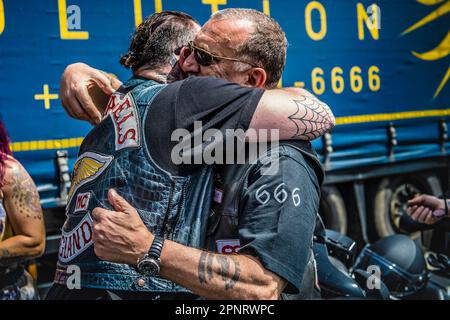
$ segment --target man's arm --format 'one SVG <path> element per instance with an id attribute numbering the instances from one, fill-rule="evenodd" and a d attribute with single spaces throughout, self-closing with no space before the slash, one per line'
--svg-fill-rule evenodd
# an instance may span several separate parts
<path id="1" fill-rule="evenodd" d="M 108 97 L 121 86 L 121 82 L 105 72 L 91 67 L 83 63 L 76 63 L 68 66 L 65 70 L 60 81 L 60 96 L 62 105 L 69 116 L 76 119 L 88 121 L 92 124 L 98 124 L 102 118 L 102 110 L 100 110 L 99 105 L 92 96 L 101 96 L 102 91 Z M 101 93 L 96 91 L 97 87 L 101 89 Z"/>
<path id="2" fill-rule="evenodd" d="M 45 247 L 45 230 L 42 212 L 38 194 L 34 182 L 22 166 L 17 162 L 13 160 L 6 160 L 7 167 L 5 179 L 6 183 L 2 190 L 4 197 L 3 201 L 7 215 L 8 220 L 11 224 L 16 235 L 1 242 L 0 245 L 0 266 L 6 266 L 28 260 L 34 257 L 40 256 L 43 252 Z"/>
<path id="3" fill-rule="evenodd" d="M 259 102 L 250 122 L 249 129 L 279 129 L 279 140 L 310 140 L 315 139 L 332 129 L 335 124 L 335 118 L 329 107 L 304 89 L 295 88 L 266 90 Z M 93 123 L 98 123 L 101 119 L 101 115 L 89 94 L 88 85 L 95 83 L 102 89 L 105 94 L 109 95 L 120 86 L 120 81 L 116 80 L 112 83 L 105 73 L 81 63 L 68 65 L 61 79 L 61 101 L 67 113 L 72 117 L 82 120 L 87 120 Z"/>
<path id="4" fill-rule="evenodd" d="M 278 157 L 273 157 L 276 149 L 272 149 L 271 156 L 260 158 L 260 164 L 255 164 L 245 178 L 245 183 L 239 193 L 239 236 L 240 246 L 239 253 L 257 256 L 264 267 L 287 281 L 286 293 L 297 293 L 303 289 L 302 278 L 303 280 L 311 255 L 311 246 L 320 197 L 320 183 L 315 169 L 296 148 L 280 144 Z"/>
<path id="5" fill-rule="evenodd" d="M 264 268 L 257 258 L 249 255 L 222 255 L 187 247 L 171 241 L 166 241 L 164 245 L 161 257 L 161 276 L 177 283 L 189 289 L 199 295 L 211 299 L 236 299 L 269 300 L 278 299 L 286 284 L 286 282 L 275 274 Z"/>
<path id="6" fill-rule="evenodd" d="M 235 255 L 231 256 L 216 254 L 185 246 L 166 239 L 161 255 L 161 276 L 189 289 L 196 294 L 211 299 L 277 299 L 284 288 L 286 282 L 273 273 L 265 269 L 256 258 L 248 255 Z M 113 212 L 100 208 L 94 209 L 92 213 L 94 220 L 94 231 L 93 236 L 95 253 L 100 259 L 121 263 L 136 265 L 138 259 L 144 256 L 148 251 L 154 237 L 146 228 L 135 209 L 114 191 L 110 190 L 108 195 L 110 202 L 118 212 Z"/>

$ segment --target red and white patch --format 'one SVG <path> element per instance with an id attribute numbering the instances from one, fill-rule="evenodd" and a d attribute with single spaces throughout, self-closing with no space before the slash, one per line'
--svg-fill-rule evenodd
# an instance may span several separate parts
<path id="1" fill-rule="evenodd" d="M 69 232 L 62 231 L 61 239 L 60 244 L 58 256 L 60 262 L 66 263 L 72 260 L 83 252 L 92 245 L 93 241 L 93 221 L 89 213 L 85 215 L 85 216 L 75 228 Z"/>
<path id="2" fill-rule="evenodd" d="M 111 96 L 104 114 L 104 117 L 111 116 L 115 129 L 115 150 L 118 151 L 125 148 L 139 147 L 141 145 L 141 141 L 139 127 L 139 115 L 133 99 L 130 93 L 123 95 L 119 93 L 116 93 Z"/>
<path id="3" fill-rule="evenodd" d="M 76 200 L 74 211 L 74 212 L 87 211 L 88 208 L 91 195 L 90 191 L 86 193 L 81 193 L 77 195 Z"/>
<path id="4" fill-rule="evenodd" d="M 237 254 L 237 251 L 240 247 L 240 240 L 238 239 L 227 239 L 225 240 L 216 240 L 216 244 L 218 249 L 218 253 L 223 254 Z"/>

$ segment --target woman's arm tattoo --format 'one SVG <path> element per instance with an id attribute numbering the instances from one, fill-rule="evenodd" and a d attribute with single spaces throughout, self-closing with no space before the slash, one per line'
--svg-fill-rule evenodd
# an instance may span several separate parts
<path id="1" fill-rule="evenodd" d="M 26 216 L 28 218 L 42 220 L 42 209 L 40 203 L 39 196 L 34 183 L 27 173 L 22 170 L 15 168 L 13 171 L 10 183 L 9 184 L 12 191 L 12 200 L 14 207 L 16 207 L 19 213 Z"/>

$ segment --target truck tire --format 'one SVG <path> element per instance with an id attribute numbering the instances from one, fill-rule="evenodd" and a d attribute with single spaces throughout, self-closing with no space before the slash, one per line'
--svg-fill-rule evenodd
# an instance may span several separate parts
<path id="1" fill-rule="evenodd" d="M 319 210 L 319 213 L 322 218 L 327 229 L 330 229 L 338 232 L 342 234 L 347 234 L 347 214 L 346 209 L 343 198 L 337 187 L 333 186 L 323 186 L 321 193 L 321 198 Z"/>
<path id="2" fill-rule="evenodd" d="M 406 214 L 407 200 L 412 199 L 415 195 L 422 194 L 429 194 L 437 196 L 441 195 L 442 191 L 439 180 L 435 174 L 426 174 L 420 173 L 395 177 L 385 178 L 380 181 L 369 197 L 368 201 L 372 203 L 372 214 L 375 230 L 377 237 L 382 238 L 398 233 L 406 233 L 399 229 L 399 222 L 401 214 Z M 420 234 L 409 234 L 413 239 Z"/>

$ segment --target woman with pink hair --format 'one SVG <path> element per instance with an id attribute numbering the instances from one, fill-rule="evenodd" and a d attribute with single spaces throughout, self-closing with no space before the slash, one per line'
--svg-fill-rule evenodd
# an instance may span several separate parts
<path id="1" fill-rule="evenodd" d="M 37 299 L 38 295 L 32 278 L 26 271 L 24 265 L 26 261 L 39 256 L 43 253 L 45 246 L 45 230 L 43 216 L 38 193 L 35 184 L 25 169 L 12 155 L 9 139 L 2 121 L 0 119 L 0 300 L 24 300 Z"/>

